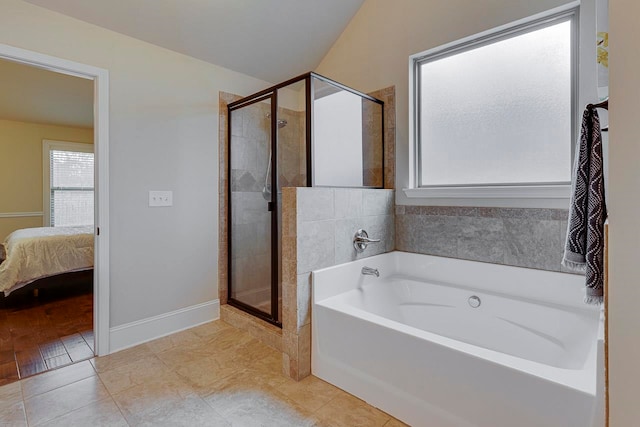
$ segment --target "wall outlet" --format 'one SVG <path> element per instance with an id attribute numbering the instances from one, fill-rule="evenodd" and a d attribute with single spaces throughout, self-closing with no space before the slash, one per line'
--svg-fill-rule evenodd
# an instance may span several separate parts
<path id="1" fill-rule="evenodd" d="M 173 196 L 172 191 L 149 191 L 149 207 L 165 207 L 173 205 Z"/>

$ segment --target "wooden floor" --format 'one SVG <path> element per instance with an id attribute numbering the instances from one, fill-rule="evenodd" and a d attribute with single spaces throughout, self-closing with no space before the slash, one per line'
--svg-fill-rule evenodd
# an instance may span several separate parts
<path id="1" fill-rule="evenodd" d="M 33 291 L 29 289 L 16 291 L 7 297 L 0 297 L 0 386 L 43 372 L 93 357 L 93 288 L 90 278 L 91 272 L 81 272 L 70 276 L 61 283 L 59 278 L 50 286 L 39 288 L 38 297 L 34 297 Z"/>

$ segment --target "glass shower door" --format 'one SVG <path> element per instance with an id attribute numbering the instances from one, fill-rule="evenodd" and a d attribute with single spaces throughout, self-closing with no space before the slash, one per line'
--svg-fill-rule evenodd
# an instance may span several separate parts
<path id="1" fill-rule="evenodd" d="M 230 167 L 229 182 L 230 201 L 229 212 L 229 298 L 231 303 L 274 323 L 278 322 L 277 288 L 278 272 L 273 262 L 277 256 L 277 218 L 275 214 L 277 194 L 273 170 L 275 165 L 275 160 L 272 155 L 273 138 L 272 119 L 275 94 L 271 93 L 229 109 L 229 163 Z"/>

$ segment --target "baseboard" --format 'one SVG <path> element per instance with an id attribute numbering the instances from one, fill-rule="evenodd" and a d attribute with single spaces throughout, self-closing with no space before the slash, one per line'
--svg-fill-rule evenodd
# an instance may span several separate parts
<path id="1" fill-rule="evenodd" d="M 111 328 L 110 329 L 110 344 L 109 353 L 113 353 L 128 348 L 171 334 L 219 319 L 220 315 L 220 301 L 217 299 L 155 316 Z"/>

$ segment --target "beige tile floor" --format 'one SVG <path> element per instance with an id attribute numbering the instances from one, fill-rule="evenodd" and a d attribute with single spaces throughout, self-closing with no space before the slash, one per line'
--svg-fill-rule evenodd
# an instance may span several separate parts
<path id="1" fill-rule="evenodd" d="M 313 376 L 298 383 L 281 375 L 281 358 L 279 353 L 243 332 L 221 321 L 216 321 L 107 356 L 93 359 L 45 373 L 0 387 L 0 426 L 93 426 L 97 425 L 120 426 L 318 426 L 344 427 L 403 426 L 398 420 L 343 391 Z"/>

